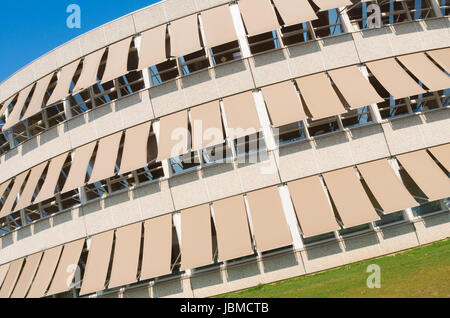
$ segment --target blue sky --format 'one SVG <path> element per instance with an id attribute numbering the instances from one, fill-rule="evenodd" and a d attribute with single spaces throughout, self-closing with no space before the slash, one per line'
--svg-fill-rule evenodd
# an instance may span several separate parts
<path id="1" fill-rule="evenodd" d="M 2 1 L 0 13 L 0 83 L 24 66 L 60 45 L 76 37 L 110 21 L 159 1 L 155 0 L 44 0 L 38 1 L 24 0 Z M 81 29 L 69 29 L 66 25 L 68 14 L 65 9 L 71 4 L 78 4 L 81 8 Z"/>

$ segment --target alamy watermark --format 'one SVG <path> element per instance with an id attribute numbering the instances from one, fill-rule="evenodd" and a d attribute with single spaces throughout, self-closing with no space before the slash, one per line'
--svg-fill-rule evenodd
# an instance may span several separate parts
<path id="1" fill-rule="evenodd" d="M 67 17 L 66 24 L 69 29 L 80 29 L 81 27 L 81 9 L 79 5 L 75 4 L 69 4 L 71 5 L 67 6 L 66 12 L 71 14 Z"/>
<path id="2" fill-rule="evenodd" d="M 368 277 L 366 281 L 367 286 L 369 289 L 380 288 L 381 288 L 381 269 L 379 265 L 375 264 L 371 264 L 367 267 L 366 271 L 367 273 L 371 273 Z"/>

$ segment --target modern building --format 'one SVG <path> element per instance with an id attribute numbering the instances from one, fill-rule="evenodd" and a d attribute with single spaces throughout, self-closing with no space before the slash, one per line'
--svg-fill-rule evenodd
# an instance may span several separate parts
<path id="1" fill-rule="evenodd" d="M 450 105 L 450 37 L 449 2 L 444 0 L 364 1 L 336 0 L 165 0 L 102 26 L 59 47 L 26 66 L 0 84 L 1 125 L 0 148 L 0 297 L 205 297 L 319 271 L 445 239 L 450 235 Z"/>

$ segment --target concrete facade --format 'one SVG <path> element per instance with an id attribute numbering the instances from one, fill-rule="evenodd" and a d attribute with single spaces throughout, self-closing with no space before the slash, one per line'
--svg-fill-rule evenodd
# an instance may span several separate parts
<path id="1" fill-rule="evenodd" d="M 293 142 L 260 152 L 257 163 L 217 163 L 188 170 L 178 174 L 166 174 L 163 178 L 113 193 L 103 198 L 88 201 L 33 222 L 0 237 L 0 265 L 22 257 L 79 239 L 199 205 L 273 186 L 284 186 L 287 182 L 355 165 L 444 144 L 450 143 L 450 107 L 444 106 L 436 109 L 408 114 L 383 120 L 375 120 L 371 123 Z M 164 116 L 215 100 L 280 82 L 316 73 L 400 55 L 450 47 L 450 23 L 448 17 L 437 17 L 431 19 L 405 22 L 380 28 L 355 31 L 276 49 L 229 62 L 149 87 L 71 118 L 27 140 L 0 157 L 0 184 L 9 179 L 49 159 L 106 136 L 149 121 L 156 122 Z M 426 215 L 413 215 L 401 221 L 379 226 L 372 224 L 368 230 L 336 237 L 297 248 L 293 247 L 251 256 L 241 260 L 218 263 L 206 268 L 140 283 L 117 290 L 99 292 L 95 297 L 206 297 L 312 273 L 354 262 L 389 254 L 448 238 L 450 233 L 450 210 L 443 202 L 442 210 Z M 118 41 L 167 22 L 229 2 L 225 0 L 165 0 L 100 27 L 67 43 L 35 61 L 0 84 L 0 101 L 3 101 L 38 79 L 79 58 Z"/>

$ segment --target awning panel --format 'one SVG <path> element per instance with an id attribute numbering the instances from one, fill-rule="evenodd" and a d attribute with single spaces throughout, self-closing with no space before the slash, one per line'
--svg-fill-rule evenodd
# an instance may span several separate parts
<path id="1" fill-rule="evenodd" d="M 187 111 L 182 111 L 177 113 L 161 118 L 160 123 L 160 132 L 158 146 L 158 161 L 160 161 L 178 156 L 188 152 L 189 139 L 188 124 L 188 115 Z"/>
<path id="2" fill-rule="evenodd" d="M 318 18 L 313 9 L 307 0 L 274 0 L 275 6 L 279 12 L 286 26 L 288 26 L 314 20 Z"/>
<path id="3" fill-rule="evenodd" d="M 16 284 L 16 282 L 18 278 L 21 271 L 24 260 L 24 258 L 21 258 L 10 263 L 9 269 L 2 286 L 0 290 L 0 298 L 9 298 Z"/>
<path id="4" fill-rule="evenodd" d="M 450 73 L 450 48 L 443 48 L 445 49 L 440 49 L 431 51 L 427 51 L 427 54 L 432 57 L 432 59 L 438 63 L 441 67 L 449 73 Z"/>
<path id="5" fill-rule="evenodd" d="M 114 235 L 114 230 L 111 231 L 95 235 L 91 238 L 90 248 L 85 271 L 81 287 L 80 296 L 81 296 L 103 290 L 105 286 L 108 271 L 109 267 Z"/>
<path id="6" fill-rule="evenodd" d="M 292 82 L 290 81 L 272 85 L 261 89 L 265 100 L 272 123 L 276 127 L 287 125 L 307 118 L 299 97 Z"/>
<path id="7" fill-rule="evenodd" d="M 43 252 L 40 252 L 27 257 L 26 261 L 21 274 L 19 278 L 12 294 L 11 293 L 11 298 L 25 298 L 28 291 L 39 266 Z"/>
<path id="8" fill-rule="evenodd" d="M 419 205 L 418 203 L 410 194 L 397 176 L 396 176 L 394 171 L 386 159 L 375 161 L 359 165 L 357 167 L 375 198 L 380 205 L 384 213 L 392 213 Z"/>
<path id="9" fill-rule="evenodd" d="M 227 123 L 227 136 L 234 139 L 257 133 L 261 128 L 261 126 L 256 108 L 256 105 L 252 94 L 250 91 L 231 96 L 223 100 Z"/>
<path id="10" fill-rule="evenodd" d="M 278 29 L 280 27 L 273 7 L 269 0 L 240 0 L 238 3 L 247 31 L 248 35 L 251 36 L 260 34 Z"/>
<path id="11" fill-rule="evenodd" d="M 3 217 L 8 215 L 12 213 L 12 211 L 13 205 L 20 191 L 29 172 L 29 170 L 22 173 L 15 178 L 14 183 L 6 199 L 0 212 L 0 217 Z"/>
<path id="12" fill-rule="evenodd" d="M 139 61 L 138 70 L 141 70 L 145 68 L 165 62 L 167 60 L 166 53 L 166 35 L 167 25 L 165 24 L 149 30 L 142 33 L 141 40 L 141 45 L 139 57 Z"/>
<path id="13" fill-rule="evenodd" d="M 442 164 L 447 171 L 448 172 L 450 172 L 450 144 L 446 144 L 444 145 L 438 146 L 431 148 L 429 148 L 429 150 L 434 157 Z"/>
<path id="14" fill-rule="evenodd" d="M 365 63 L 375 77 L 381 84 L 395 99 L 399 99 L 419 94 L 426 93 L 408 74 L 399 64 L 394 58 L 388 58 L 388 59 Z"/>
<path id="15" fill-rule="evenodd" d="M 94 183 L 98 181 L 106 179 L 115 175 L 115 171 L 117 158 L 119 150 L 121 140 L 123 131 L 114 134 L 100 139 L 96 156 L 91 176 L 90 175 L 89 183 Z"/>
<path id="16" fill-rule="evenodd" d="M 396 156 L 408 174 L 430 200 L 433 201 L 449 197 L 450 195 L 450 180 L 444 172 L 434 161 L 431 157 L 424 149 L 420 151 L 418 151 Z"/>
<path id="17" fill-rule="evenodd" d="M 37 82 L 34 92 L 32 96 L 29 104 L 23 116 L 22 120 L 29 118 L 41 112 L 43 104 L 44 96 L 46 95 L 49 84 L 54 75 L 55 74 L 51 73 Z"/>
<path id="18" fill-rule="evenodd" d="M 168 214 L 163 216 L 145 221 L 144 226 L 144 237 L 143 256 L 141 272 L 141 280 L 144 280 L 161 276 L 167 275 L 171 273 L 172 241 L 172 214 Z"/>
<path id="19" fill-rule="evenodd" d="M 171 52 L 171 56 L 180 57 L 184 56 L 202 49 L 199 36 L 198 17 L 196 13 L 178 20 L 172 21 L 170 25 L 170 34 Z"/>
<path id="20" fill-rule="evenodd" d="M 319 119 L 337 115 L 347 112 L 332 86 L 325 73 L 319 73 L 296 79 L 297 84 L 309 111 L 314 119 Z"/>
<path id="21" fill-rule="evenodd" d="M 363 75 L 357 66 L 351 66 L 329 71 L 330 77 L 336 85 L 338 89 L 350 106 L 355 109 L 364 106 L 379 103 L 385 101 L 379 95 L 367 79 Z"/>
<path id="22" fill-rule="evenodd" d="M 223 144 L 224 138 L 221 114 L 219 101 L 217 100 L 191 109 L 192 144 L 192 149 L 193 151 L 214 146 L 219 144 Z"/>
<path id="23" fill-rule="evenodd" d="M 95 141 L 80 147 L 75 150 L 75 152 L 68 175 L 63 188 L 61 192 L 64 193 L 76 189 L 85 185 L 86 174 L 89 163 L 96 145 L 98 141 Z"/>
<path id="24" fill-rule="evenodd" d="M 6 190 L 10 184 L 12 180 L 13 179 L 10 179 L 0 185 L 0 200 L 2 199 Z"/>
<path id="25" fill-rule="evenodd" d="M 9 269 L 10 263 L 6 263 L 8 264 L 5 264 L 1 266 L 0 267 L 0 288 L 1 286 L 2 285 L 4 281 L 6 276 Z"/>
<path id="26" fill-rule="evenodd" d="M 211 48 L 234 41 L 238 40 L 236 33 L 231 14 L 230 10 L 229 5 L 224 5 L 219 7 L 218 7 L 204 11 L 201 14 L 204 29 L 206 45 Z"/>
<path id="27" fill-rule="evenodd" d="M 325 190 L 318 176 L 313 176 L 308 178 L 298 180 L 288 183 L 288 186 L 295 209 L 298 220 L 301 226 L 304 237 L 310 237 L 334 231 L 340 229 L 340 227 L 335 218 L 333 210 L 325 193 Z"/>
<path id="28" fill-rule="evenodd" d="M 147 122 L 138 126 L 133 127 L 126 130 L 125 137 L 124 145 L 122 155 L 119 174 L 124 174 L 144 167 L 148 165 L 148 157 L 147 152 L 150 129 L 151 123 Z"/>
<path id="29" fill-rule="evenodd" d="M 320 8 L 320 11 L 324 11 L 336 8 L 352 5 L 352 2 L 349 0 L 313 0 L 316 5 Z"/>
<path id="30" fill-rule="evenodd" d="M 71 284 L 73 281 L 85 241 L 85 238 L 79 240 L 65 244 L 60 260 L 53 279 L 49 289 L 47 295 L 52 295 L 62 293 L 67 291 L 71 289 Z"/>
<path id="31" fill-rule="evenodd" d="M 323 174 L 324 179 L 329 192 L 344 225 L 347 228 L 368 223 L 380 219 L 362 185 L 353 167 L 346 168 L 334 171 Z"/>
<path id="32" fill-rule="evenodd" d="M 38 183 L 46 167 L 48 162 L 45 162 L 41 164 L 32 168 L 30 175 L 27 181 L 18 201 L 13 211 L 13 212 L 18 211 L 31 205 L 32 198 Z"/>
<path id="33" fill-rule="evenodd" d="M 242 195 L 237 196 L 217 201 L 213 203 L 214 215 L 214 221 L 217 235 L 218 257 L 220 261 L 225 261 L 253 254 L 253 250 L 246 211 L 244 199 Z"/>
<path id="34" fill-rule="evenodd" d="M 117 229 L 112 268 L 110 280 L 108 288 L 113 288 L 130 284 L 137 281 L 137 274 L 141 243 L 142 227 L 142 223 L 137 223 Z"/>
<path id="35" fill-rule="evenodd" d="M 101 84 L 105 83 L 128 73 L 128 58 L 132 37 L 130 37 L 111 45 L 108 49 L 108 53 L 106 65 L 104 73 L 102 77 Z"/>
<path id="36" fill-rule="evenodd" d="M 450 77 L 441 70 L 423 53 L 416 53 L 414 54 L 406 55 L 398 57 L 399 61 L 416 77 L 427 87 L 432 91 L 436 91 L 448 88 L 450 88 Z"/>
<path id="37" fill-rule="evenodd" d="M 33 281 L 30 289 L 27 295 L 27 298 L 39 298 L 44 297 L 49 285 L 51 281 L 59 260 L 63 246 L 62 245 L 50 249 L 45 251 L 40 264 L 36 275 Z"/>
<path id="38" fill-rule="evenodd" d="M 86 56 L 83 61 L 83 64 L 80 76 L 75 85 L 72 93 L 77 93 L 80 91 L 84 90 L 97 83 L 97 75 L 101 60 L 105 52 L 106 48 L 97 51 Z"/>
<path id="39" fill-rule="evenodd" d="M 15 125 L 20 122 L 20 116 L 27 100 L 33 87 L 33 84 L 20 91 L 19 95 L 15 104 L 12 110 L 7 119 L 5 124 L 2 128 L 2 132 L 7 130 Z"/>
<path id="40" fill-rule="evenodd" d="M 192 269 L 207 265 L 212 264 L 213 260 L 212 242 L 211 223 L 211 217 L 209 204 L 205 204 L 197 207 L 195 207 L 181 211 L 181 230 L 182 234 L 181 243 L 181 270 Z"/>
<path id="41" fill-rule="evenodd" d="M 46 200 L 53 197 L 55 193 L 56 186 L 61 173 L 61 171 L 67 158 L 68 152 L 63 154 L 50 160 L 50 162 L 44 182 L 39 192 L 34 201 L 34 203 L 38 203 Z"/>
<path id="42" fill-rule="evenodd" d="M 0 118 L 5 113 L 8 108 L 8 107 L 12 102 L 15 98 L 17 94 L 15 94 L 3 103 L 1 108 L 0 111 Z"/>
<path id="43" fill-rule="evenodd" d="M 46 104 L 47 106 L 59 101 L 64 100 L 69 94 L 70 87 L 74 76 L 77 69 L 80 63 L 80 60 L 76 60 L 76 61 L 62 68 L 59 75 L 56 86 L 53 91 L 49 99 Z"/>
<path id="44" fill-rule="evenodd" d="M 253 229 L 257 248 L 260 252 L 264 252 L 270 250 L 287 246 L 292 244 L 292 240 L 283 210 L 280 195 L 277 187 L 272 187 L 248 193 L 247 195 Z"/>

